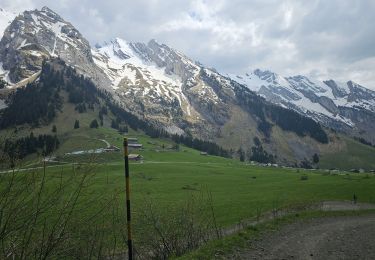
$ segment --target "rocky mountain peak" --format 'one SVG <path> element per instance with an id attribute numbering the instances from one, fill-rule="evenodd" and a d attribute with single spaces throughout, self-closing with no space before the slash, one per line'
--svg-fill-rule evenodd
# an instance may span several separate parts
<path id="1" fill-rule="evenodd" d="M 275 82 L 278 78 L 279 77 L 276 73 L 272 72 L 269 70 L 267 70 L 255 69 L 253 73 L 260 78 L 260 79 L 265 80 L 268 82 Z"/>
<path id="2" fill-rule="evenodd" d="M 286 80 L 296 89 L 301 91 L 305 91 L 314 92 L 314 93 L 319 92 L 323 93 L 327 92 L 327 88 L 323 86 L 322 85 L 320 82 L 317 82 L 308 78 L 308 77 L 301 75 L 297 75 L 295 76 L 287 77 Z"/>
<path id="3" fill-rule="evenodd" d="M 56 13 L 47 7 L 44 7 L 40 10 L 25 11 L 14 19 L 5 31 L 0 43 L 0 59 L 3 64 L 3 69 L 9 72 L 8 74 L 10 83 L 15 84 L 24 80 L 32 77 L 40 71 L 43 60 L 53 57 L 58 57 L 73 67 L 79 72 L 83 74 L 92 76 L 94 80 L 99 80 L 100 75 L 95 70 L 89 43 L 75 27 L 70 23 L 66 21 Z"/>
<path id="4" fill-rule="evenodd" d="M 129 50 L 129 46 L 127 42 L 119 38 L 115 38 L 110 41 L 114 55 L 121 59 L 128 59 L 132 56 L 131 50 Z"/>
<path id="5" fill-rule="evenodd" d="M 349 93 L 349 89 L 346 83 L 340 83 L 335 81 L 331 79 L 323 82 L 331 89 L 333 94 L 335 98 L 342 98 L 346 97 Z"/>
<path id="6" fill-rule="evenodd" d="M 132 45 L 134 49 L 144 60 L 149 61 L 154 63 L 160 67 L 164 67 L 166 73 L 171 75 L 174 74 L 181 78 L 182 82 L 186 82 L 193 77 L 200 71 L 200 67 L 187 57 L 186 56 L 164 44 L 160 44 L 155 40 L 151 40 L 146 44 L 140 43 L 136 43 Z"/>
<path id="7" fill-rule="evenodd" d="M 287 95 L 289 96 L 293 99 L 297 99 L 296 98 L 291 96 L 296 96 L 292 93 L 294 92 L 293 88 L 290 88 L 290 86 L 289 79 L 269 70 L 265 70 L 255 69 L 253 73 L 255 77 L 255 79 L 251 80 L 255 85 L 260 83 L 265 86 L 269 86 L 278 87 L 279 90 L 283 89 L 286 91 L 282 91 Z M 292 80 L 298 82 L 303 80 L 303 78 L 297 76 L 297 78 L 293 78 Z M 258 87 L 258 91 L 262 88 Z"/>
<path id="8" fill-rule="evenodd" d="M 308 116 L 325 125 L 340 131 L 355 132 L 362 134 L 370 140 L 375 140 L 375 137 L 369 129 L 375 127 L 374 120 L 375 122 L 375 92 L 365 88 L 351 81 L 345 83 L 333 80 L 320 81 L 301 75 L 287 77 L 283 77 L 271 71 L 256 69 L 253 73 L 232 77 L 237 81 L 265 98 L 269 101 L 274 103 L 294 110 L 305 116 Z"/>
<path id="9" fill-rule="evenodd" d="M 151 45 L 155 45 L 159 46 L 160 45 L 156 39 L 153 39 L 149 40 L 148 44 Z"/>
<path id="10" fill-rule="evenodd" d="M 51 18 L 52 19 L 63 22 L 64 20 L 55 12 L 46 6 L 45 6 L 39 11 L 42 15 L 43 14 Z M 36 11 L 38 11 L 37 9 Z"/>

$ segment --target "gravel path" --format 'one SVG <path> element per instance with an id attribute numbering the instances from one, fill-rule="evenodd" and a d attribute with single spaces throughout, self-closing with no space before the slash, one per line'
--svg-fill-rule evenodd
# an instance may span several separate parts
<path id="1" fill-rule="evenodd" d="M 97 139 L 105 143 L 106 144 L 106 148 L 110 148 L 110 144 L 107 140 L 103 139 Z"/>
<path id="2" fill-rule="evenodd" d="M 375 204 L 366 203 L 360 202 L 355 204 L 351 201 L 324 201 L 326 202 L 322 202 L 321 209 L 321 210 L 326 211 L 333 211 L 360 210 L 371 209 L 375 209 Z"/>
<path id="3" fill-rule="evenodd" d="M 285 226 L 275 233 L 269 233 L 259 240 L 252 242 L 248 249 L 241 250 L 227 258 L 238 259 L 375 259 L 375 214 L 363 216 L 348 216 L 338 217 L 320 218 L 307 221 L 301 221 Z"/>

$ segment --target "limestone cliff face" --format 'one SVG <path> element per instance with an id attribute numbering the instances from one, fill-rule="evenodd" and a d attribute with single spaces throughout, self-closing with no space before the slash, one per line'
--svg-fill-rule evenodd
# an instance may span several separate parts
<path id="1" fill-rule="evenodd" d="M 81 73 L 91 77 L 102 84 L 106 83 L 102 73 L 95 65 L 91 53 L 91 48 L 88 42 L 74 26 L 64 20 L 57 14 L 45 6 L 40 10 L 26 11 L 16 17 L 10 25 L 6 29 L 0 43 L 0 59 L 2 63 L 3 69 L 9 71 L 8 75 L 11 83 L 16 83 L 29 77 L 38 72 L 41 68 L 43 60 L 53 57 L 58 57 Z"/>
<path id="2" fill-rule="evenodd" d="M 129 43 L 121 39 L 117 38 L 97 49 L 93 50 L 94 61 L 100 67 L 112 81 L 112 86 L 118 98 L 126 108 L 144 118 L 163 125 L 167 130 L 181 134 L 189 132 L 203 138 L 213 139 L 228 117 L 228 100 L 223 99 L 225 88 L 230 89 L 228 82 L 224 82 L 224 77 L 213 71 L 203 67 L 177 51 L 163 44 L 160 44 L 153 40 L 146 44 L 142 43 Z M 210 76 L 222 78 L 223 84 L 212 84 Z"/>

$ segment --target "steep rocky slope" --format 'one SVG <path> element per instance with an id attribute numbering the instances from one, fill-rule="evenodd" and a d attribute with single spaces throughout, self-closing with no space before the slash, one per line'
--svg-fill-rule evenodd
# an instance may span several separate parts
<path id="1" fill-rule="evenodd" d="M 279 156 L 280 161 L 293 159 L 302 160 L 310 157 L 315 153 L 320 152 L 316 142 L 325 142 L 324 132 L 311 120 L 301 120 L 297 113 L 272 105 L 256 94 L 230 78 L 224 76 L 212 69 L 208 69 L 175 50 L 152 39 L 148 44 L 138 43 L 130 43 L 118 38 L 93 51 L 94 62 L 103 69 L 112 82 L 111 87 L 127 109 L 145 119 L 159 124 L 169 131 L 180 134 L 191 134 L 200 138 L 217 142 L 229 149 L 236 150 L 241 147 L 247 153 L 254 144 L 254 137 L 264 141 L 263 145 L 268 152 Z M 305 121 L 301 128 L 287 128 L 280 117 L 285 116 L 285 122 Z M 310 136 L 311 144 L 306 144 L 306 136 Z M 316 134 L 309 130 L 309 126 L 316 129 Z M 317 136 L 322 133 L 323 139 Z"/>
<path id="2" fill-rule="evenodd" d="M 190 124 L 196 127 L 208 127 L 213 131 L 217 124 L 223 123 L 227 108 L 225 102 L 218 96 L 223 94 L 218 92 L 202 79 L 202 74 L 208 74 L 220 77 L 217 73 L 200 66 L 182 54 L 162 44 L 158 44 L 154 39 L 147 44 L 139 43 L 130 43 L 118 38 L 93 52 L 95 63 L 103 69 L 112 82 L 112 87 L 128 109 L 147 119 L 156 121 L 165 125 L 168 131 L 182 134 Z M 209 131 L 201 132 L 200 130 L 195 132 L 206 138 L 215 136 Z M 223 84 L 228 84 L 228 80 L 220 76 Z"/>
<path id="3" fill-rule="evenodd" d="M 257 69 L 250 73 L 239 76 L 231 76 L 236 80 L 270 101 L 277 104 L 293 109 L 301 114 L 309 116 L 327 126 L 339 131 L 343 131 L 349 134 L 363 137 L 371 142 L 375 142 L 375 135 L 372 130 L 375 126 L 375 92 L 368 89 L 352 81 L 343 83 L 332 80 L 320 82 L 316 80 L 312 80 L 304 76 L 283 77 L 271 71 L 264 71 Z"/>
<path id="4" fill-rule="evenodd" d="M 58 57 L 76 69 L 83 74 L 88 76 L 101 85 L 106 83 L 106 78 L 93 62 L 91 52 L 91 48 L 88 42 L 74 26 L 67 22 L 54 12 L 46 7 L 44 7 L 40 10 L 26 11 L 16 17 L 9 25 L 6 29 L 0 43 L 0 60 L 2 64 L 2 69 L 7 73 L 9 82 L 16 85 L 40 72 L 41 66 L 44 60 L 53 57 Z"/>

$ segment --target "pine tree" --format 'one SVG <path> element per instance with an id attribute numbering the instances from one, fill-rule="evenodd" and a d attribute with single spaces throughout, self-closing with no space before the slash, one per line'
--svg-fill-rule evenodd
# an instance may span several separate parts
<path id="1" fill-rule="evenodd" d="M 119 127 L 118 123 L 114 120 L 112 118 L 111 126 L 112 128 L 116 129 L 120 128 Z"/>
<path id="2" fill-rule="evenodd" d="M 2 79 L 0 79 L 0 89 L 6 88 L 5 87 L 9 84 L 7 82 Z"/>
<path id="3" fill-rule="evenodd" d="M 238 151 L 240 161 L 243 162 L 245 161 L 245 153 L 242 149 L 241 147 Z"/>
<path id="4" fill-rule="evenodd" d="M 98 128 L 99 126 L 98 122 L 95 118 L 90 124 L 90 128 Z"/>
<path id="5" fill-rule="evenodd" d="M 74 129 L 76 129 L 80 128 L 79 120 L 75 120 L 74 127 Z"/>
<path id="6" fill-rule="evenodd" d="M 313 161 L 316 165 L 319 161 L 319 156 L 316 152 L 313 156 Z"/>

